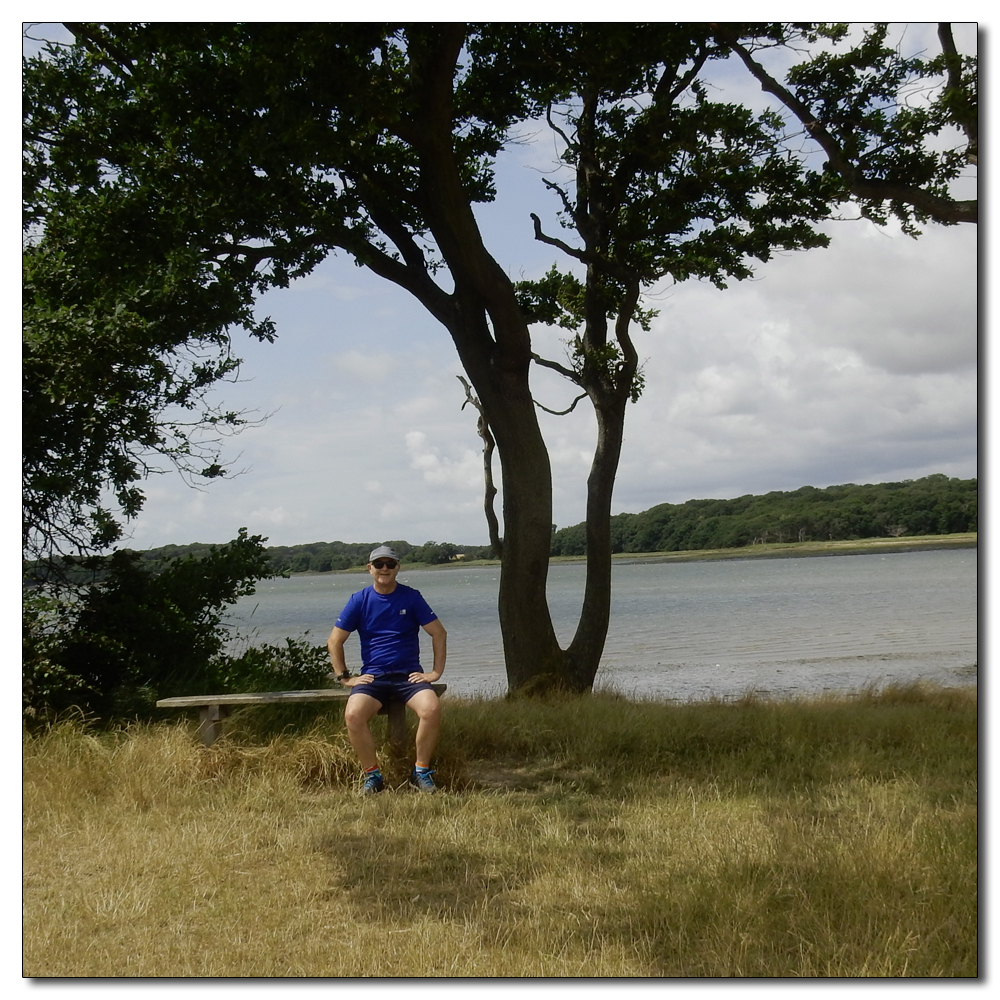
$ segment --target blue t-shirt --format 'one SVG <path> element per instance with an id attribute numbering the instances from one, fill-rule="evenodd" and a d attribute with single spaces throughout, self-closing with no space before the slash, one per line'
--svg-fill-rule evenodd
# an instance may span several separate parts
<path id="1" fill-rule="evenodd" d="M 419 629 L 437 618 L 420 593 L 411 587 L 397 583 L 396 588 L 389 594 L 379 594 L 372 585 L 353 594 L 336 620 L 336 626 L 348 632 L 359 631 L 362 662 L 365 672 L 378 676 L 389 673 L 408 673 L 421 670 L 419 659 Z"/>

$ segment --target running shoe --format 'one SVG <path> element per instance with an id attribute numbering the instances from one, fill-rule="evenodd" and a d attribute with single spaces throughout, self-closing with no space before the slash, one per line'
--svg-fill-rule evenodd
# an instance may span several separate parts
<path id="1" fill-rule="evenodd" d="M 434 771 L 429 769 L 426 770 L 414 768 L 409 778 L 409 784 L 421 792 L 435 792 L 438 790 L 432 777 Z"/>
<path id="2" fill-rule="evenodd" d="M 361 795 L 372 795 L 382 792 L 385 786 L 383 776 L 379 771 L 365 776 L 361 791 Z"/>

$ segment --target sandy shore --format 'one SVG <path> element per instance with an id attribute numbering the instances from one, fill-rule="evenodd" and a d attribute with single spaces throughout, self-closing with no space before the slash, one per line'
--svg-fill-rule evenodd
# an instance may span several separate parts
<path id="1" fill-rule="evenodd" d="M 615 561 L 630 562 L 651 562 L 788 557 L 877 553 L 958 548 L 976 548 L 978 544 L 978 532 L 956 534 L 834 541 L 814 541 L 760 544 L 738 548 L 646 553 L 623 553 L 612 556 Z M 556 557 L 553 561 L 582 561 L 582 557 Z"/>

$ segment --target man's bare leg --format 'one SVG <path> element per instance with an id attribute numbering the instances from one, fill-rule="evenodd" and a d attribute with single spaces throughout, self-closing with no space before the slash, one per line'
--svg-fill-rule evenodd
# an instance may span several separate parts
<path id="1" fill-rule="evenodd" d="M 345 709 L 345 722 L 350 742 L 362 766 L 366 771 L 378 766 L 375 741 L 370 729 L 370 721 L 378 712 L 382 706 L 378 700 L 366 694 L 358 693 L 350 696 Z"/>
<path id="2" fill-rule="evenodd" d="M 441 729 L 441 715 L 440 704 L 437 694 L 431 690 L 424 690 L 416 693 L 406 702 L 406 706 L 415 712 L 418 718 L 418 725 L 416 735 L 416 764 L 429 767 L 439 740 Z"/>

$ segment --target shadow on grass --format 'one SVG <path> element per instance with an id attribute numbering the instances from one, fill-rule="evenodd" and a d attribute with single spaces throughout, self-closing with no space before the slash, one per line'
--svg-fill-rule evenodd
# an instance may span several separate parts
<path id="1" fill-rule="evenodd" d="M 414 854 L 414 845 L 404 836 L 332 836 L 322 847 L 344 873 L 329 892 L 354 907 L 358 920 L 397 933 L 426 928 L 426 919 L 464 924 L 478 935 L 483 950 L 531 948 L 531 960 L 563 959 L 588 969 L 599 955 L 624 955 L 637 975 L 657 977 L 975 976 L 976 948 L 964 921 L 921 913 L 927 908 L 908 877 L 887 871 L 861 881 L 834 852 L 809 859 L 791 856 L 762 863 L 733 857 L 711 870 L 682 862 L 644 877 L 636 870 L 623 874 L 621 852 L 607 845 L 594 850 L 591 837 L 564 846 L 560 860 L 578 891 L 552 878 L 551 857 L 540 866 L 530 859 L 448 847 Z M 605 880 L 614 869 L 613 888 L 580 898 L 578 884 Z M 601 827 L 600 816 L 581 817 L 581 824 Z M 546 885 L 541 895 L 537 893 L 536 878 Z"/>
<path id="2" fill-rule="evenodd" d="M 523 886 L 530 878 L 532 873 L 497 863 L 497 859 L 480 852 L 446 847 L 431 851 L 417 850 L 406 837 L 376 833 L 365 835 L 348 834 L 326 838 L 318 845 L 344 874 L 331 889 L 331 894 L 342 898 L 346 894 L 362 919 L 374 922 L 396 921 L 407 924 L 426 916 L 449 920 L 462 920 L 496 907 L 501 896 Z"/>

